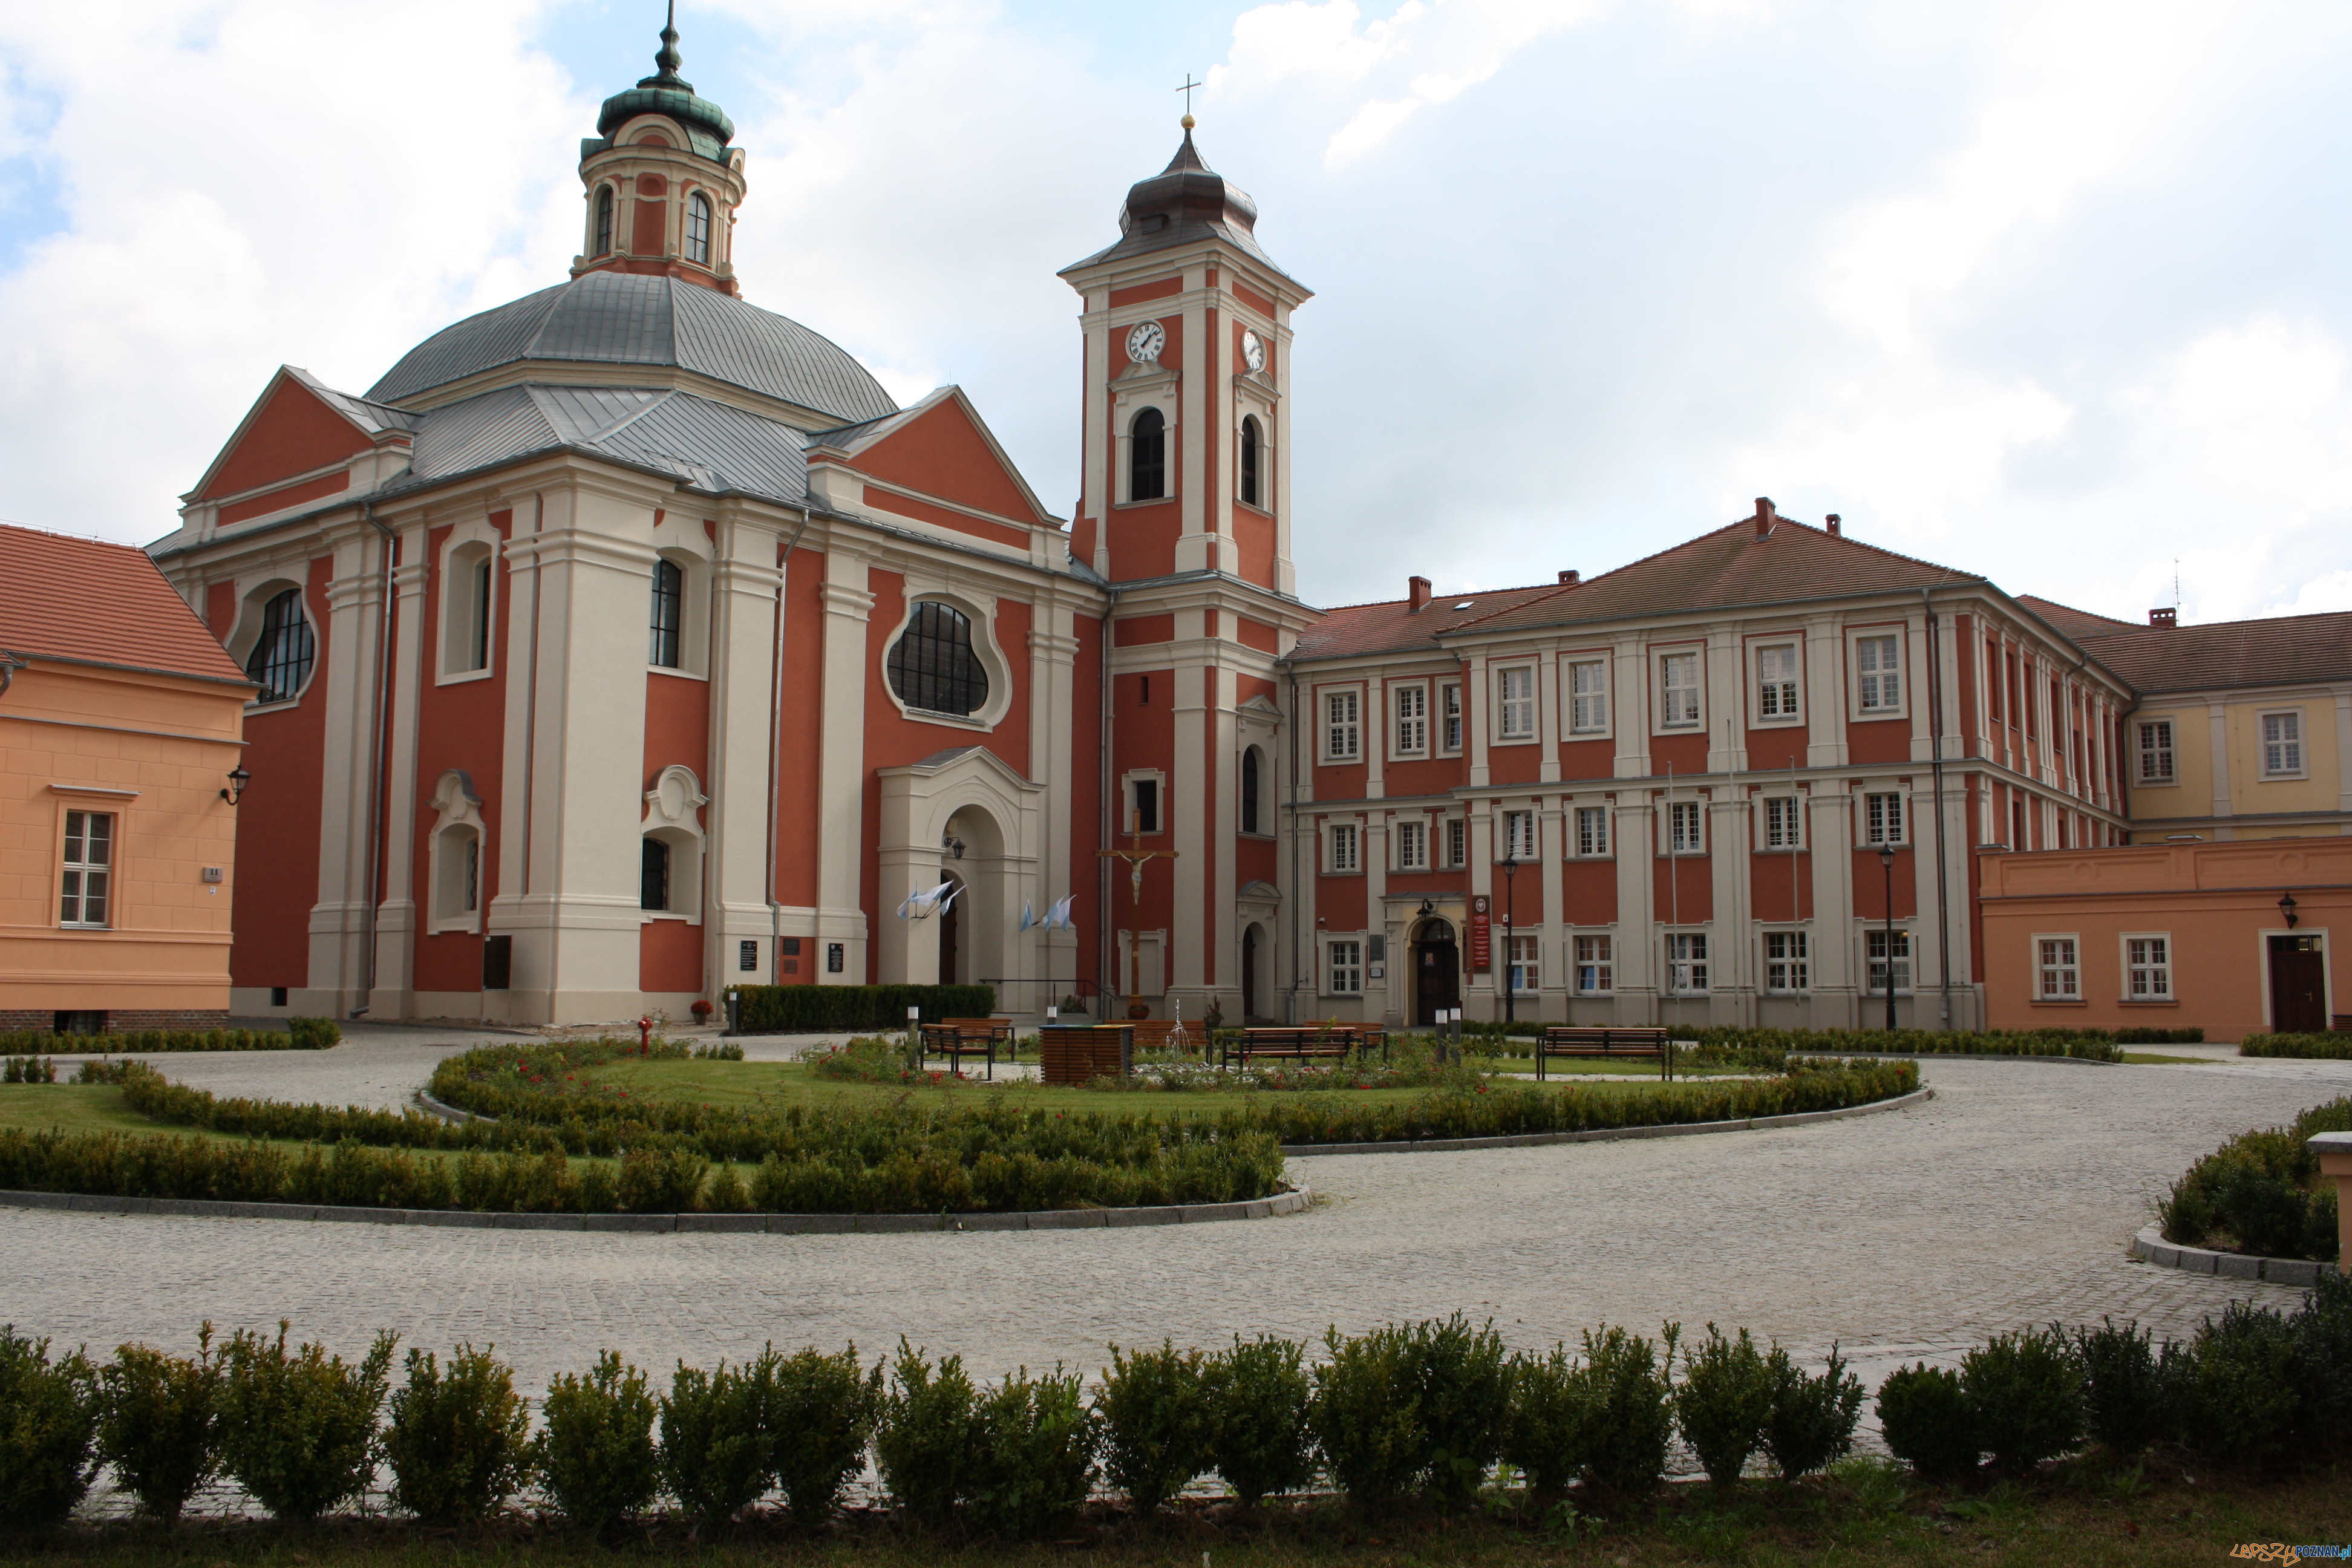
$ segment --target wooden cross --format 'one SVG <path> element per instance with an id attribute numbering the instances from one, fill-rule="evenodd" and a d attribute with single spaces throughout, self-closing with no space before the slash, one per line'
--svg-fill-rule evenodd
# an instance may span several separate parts
<path id="1" fill-rule="evenodd" d="M 1145 850 L 1141 847 L 1139 831 L 1130 832 L 1130 848 L 1124 850 L 1115 848 L 1097 851 L 1099 858 L 1120 858 L 1128 863 L 1130 874 L 1131 908 L 1130 947 L 1130 985 L 1129 998 L 1130 1010 L 1139 1004 L 1140 946 L 1139 903 L 1145 866 L 1155 858 L 1178 858 L 1181 852 L 1171 849 Z"/>
<path id="2" fill-rule="evenodd" d="M 1192 80 L 1188 70 L 1187 83 L 1176 89 L 1186 96 L 1185 114 L 1189 117 L 1191 113 L 1191 92 L 1204 88 L 1205 84 Z"/>

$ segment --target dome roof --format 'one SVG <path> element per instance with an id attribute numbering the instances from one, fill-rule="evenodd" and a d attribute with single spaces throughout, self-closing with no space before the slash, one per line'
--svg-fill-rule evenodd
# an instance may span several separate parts
<path id="1" fill-rule="evenodd" d="M 897 405 L 870 374 L 844 350 L 800 323 L 701 285 L 666 277 L 599 270 L 466 319 L 433 335 L 404 356 L 366 395 L 370 401 L 396 404 L 429 390 L 505 365 L 535 360 L 678 367 L 852 424 L 897 413 Z"/>

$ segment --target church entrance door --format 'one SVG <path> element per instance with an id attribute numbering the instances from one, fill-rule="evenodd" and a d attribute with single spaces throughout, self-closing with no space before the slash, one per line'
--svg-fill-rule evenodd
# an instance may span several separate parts
<path id="1" fill-rule="evenodd" d="M 942 984 L 961 984 L 962 979 L 960 966 L 963 911 L 961 906 L 970 893 L 954 875 L 943 873 L 940 880 L 955 889 L 939 919 L 940 954 L 939 959 L 939 982 Z"/>
<path id="2" fill-rule="evenodd" d="M 1243 1013 L 1244 1022 L 1260 1016 L 1258 994 L 1259 936 L 1257 925 L 1252 924 L 1245 927 L 1243 936 L 1242 966 Z"/>
<path id="3" fill-rule="evenodd" d="M 1459 1006 L 1459 952 L 1454 929 L 1446 921 L 1432 919 L 1423 922 L 1417 930 L 1412 947 L 1414 980 L 1414 1022 L 1423 1026 L 1435 1024 L 1439 1010 Z"/>

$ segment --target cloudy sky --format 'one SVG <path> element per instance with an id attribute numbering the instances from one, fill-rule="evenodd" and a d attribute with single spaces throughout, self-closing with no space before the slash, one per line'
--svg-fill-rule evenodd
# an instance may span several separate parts
<path id="1" fill-rule="evenodd" d="M 1166 162 L 1187 72 L 1209 82 L 1196 107 L 1204 156 L 1257 198 L 1267 250 L 1318 293 L 1296 322 L 1296 549 L 1303 594 L 1324 605 L 1398 596 L 1409 572 L 1465 590 L 1606 569 L 1748 512 L 1753 499 L 2048 596 L 2136 620 L 2175 591 L 2189 621 L 2352 607 L 2352 11 L 2335 4 L 1891 4 L 1886 0 L 1298 0 L 1258 5 L 1150 0 L 688 0 L 684 73 L 737 120 L 751 181 L 736 251 L 748 298 L 835 337 L 904 398 L 950 380 L 966 387 L 1052 507 L 1076 495 L 1076 302 L 1054 271 L 1108 241 L 1124 187 Z M 410 344 L 449 321 L 560 279 L 579 237 L 578 145 L 602 97 L 648 72 L 660 16 L 655 0 L 127 1 L 0 8 L 0 519 L 120 540 L 151 540 L 279 362 L 362 391 Z"/>

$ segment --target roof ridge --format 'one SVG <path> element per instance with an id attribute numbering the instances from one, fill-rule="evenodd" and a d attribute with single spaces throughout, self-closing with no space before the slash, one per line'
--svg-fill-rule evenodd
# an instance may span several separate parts
<path id="1" fill-rule="evenodd" d="M 2268 626 L 2292 621 L 2315 621 L 2336 617 L 2352 618 L 2352 610 L 2305 612 L 2292 615 L 2243 617 L 2236 620 L 2168 626 L 2143 626 L 2126 622 L 2118 624 L 2115 631 L 2095 634 L 2092 638 L 2076 640 L 2099 640 L 2128 633 L 2166 632 L 2169 633 L 2214 631 L 2238 627 Z"/>
<path id="2" fill-rule="evenodd" d="M 1536 584 L 1511 587 L 1462 590 L 1443 596 L 1433 593 L 1429 603 L 1434 605 L 1441 598 L 1463 599 L 1488 595 L 1549 591 L 1561 585 Z M 1402 597 L 1393 600 L 1368 601 L 1356 604 L 1324 606 L 1320 612 L 1325 615 L 1336 614 L 1343 610 L 1366 609 L 1411 603 L 1409 598 Z"/>

